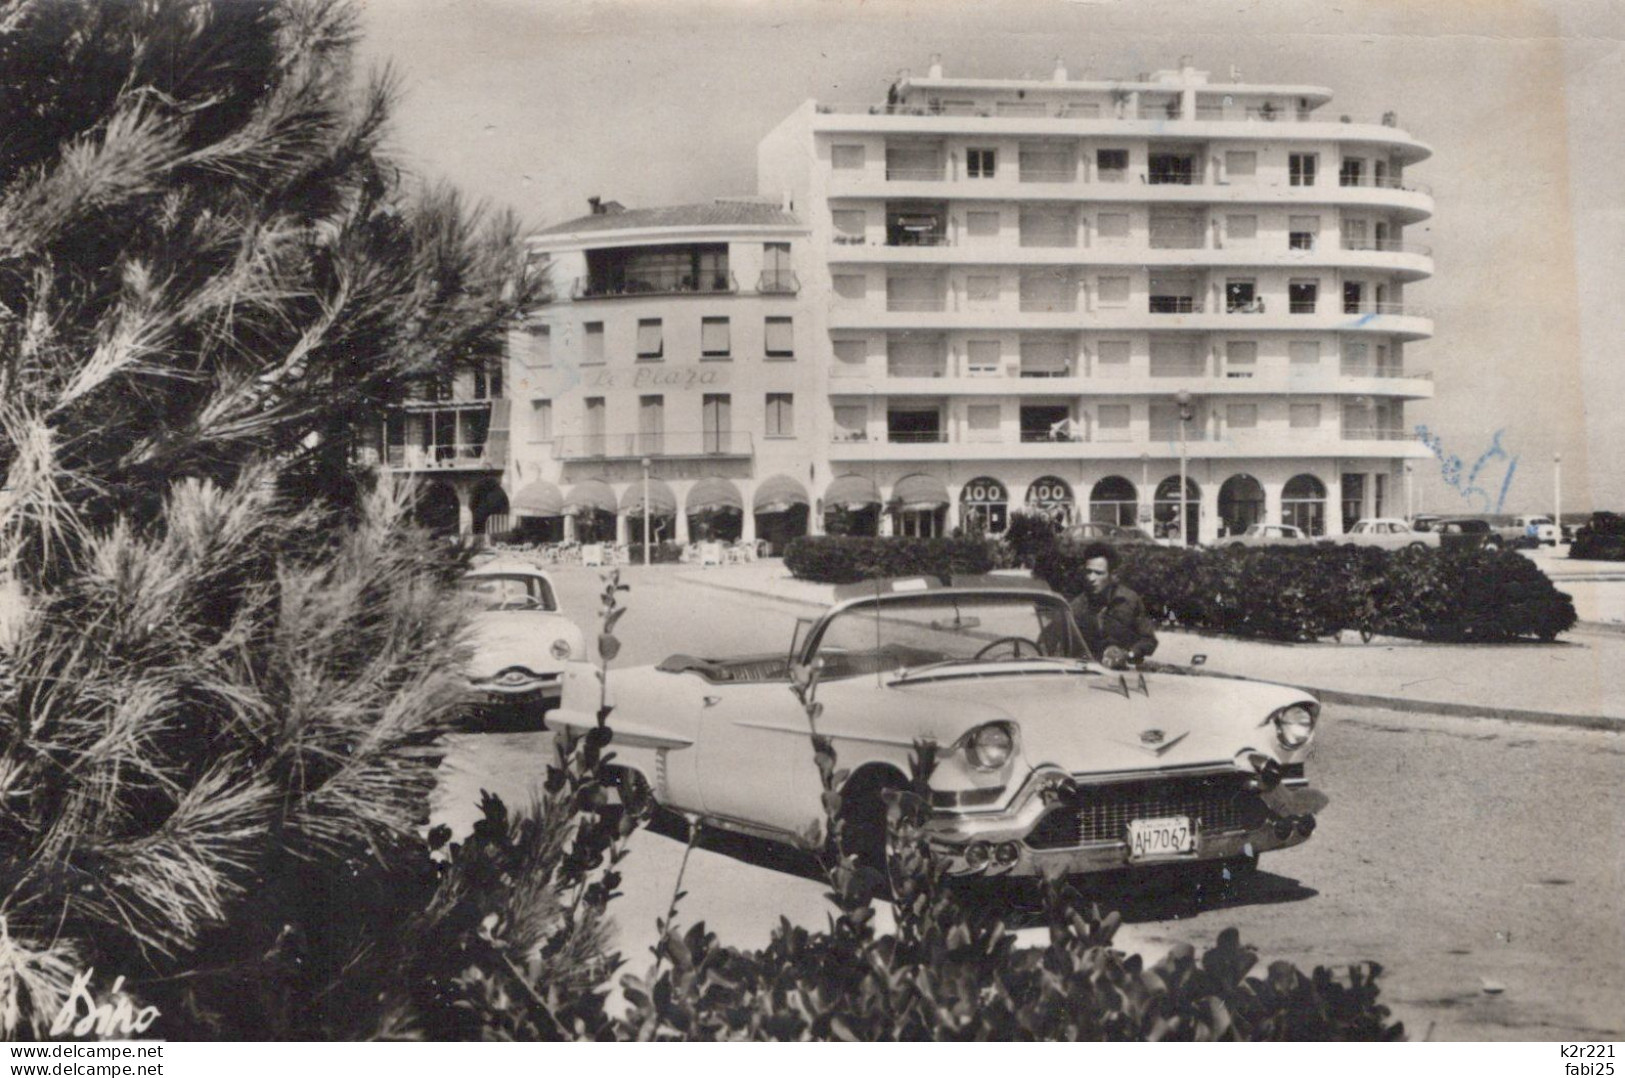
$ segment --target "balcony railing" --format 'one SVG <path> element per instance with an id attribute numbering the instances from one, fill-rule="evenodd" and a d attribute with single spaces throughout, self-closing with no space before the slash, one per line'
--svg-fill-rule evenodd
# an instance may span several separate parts
<path id="1" fill-rule="evenodd" d="M 1347 314 L 1369 314 L 1420 317 L 1432 317 L 1431 309 L 1409 304 L 1394 302 L 1364 302 L 1357 304 L 1351 304 L 1345 301 L 1342 311 Z"/>
<path id="2" fill-rule="evenodd" d="M 888 167 L 886 171 L 886 179 L 890 181 L 923 182 L 939 182 L 945 180 L 945 166 L 939 165 L 933 168 L 909 167 Z"/>
<path id="3" fill-rule="evenodd" d="M 1031 167 L 1022 166 L 1019 171 L 1019 183 L 1068 183 L 1075 182 L 1077 178 L 1077 170 L 1071 167 L 1065 168 Z"/>
<path id="4" fill-rule="evenodd" d="M 554 436 L 553 453 L 558 460 L 701 457 L 750 457 L 753 451 L 752 435 L 745 431 L 723 430 L 721 431 L 593 434 Z"/>
<path id="5" fill-rule="evenodd" d="M 1065 431 L 1055 430 L 1047 426 L 1036 428 L 1022 428 L 1019 433 L 1019 438 L 1022 443 L 1041 443 L 1045 442 L 1058 443 L 1063 442 L 1067 443 L 1084 442 L 1088 440 L 1086 435 L 1082 430 Z"/>
<path id="6" fill-rule="evenodd" d="M 760 274 L 757 284 L 757 293 L 764 294 L 794 295 L 800 292 L 800 281 L 792 271 L 766 271 Z"/>
<path id="7" fill-rule="evenodd" d="M 1345 377 L 1375 378 L 1384 379 L 1413 379 L 1432 380 L 1431 371 L 1407 371 L 1393 367 L 1380 367 L 1371 362 L 1345 361 L 1340 364 L 1340 374 Z"/>
<path id="8" fill-rule="evenodd" d="M 1154 314 L 1179 314 L 1202 313 L 1204 309 L 1203 301 L 1199 298 L 1186 296 L 1163 296 L 1153 295 L 1148 298 L 1148 312 Z"/>
<path id="9" fill-rule="evenodd" d="M 886 246 L 893 247 L 902 247 L 923 246 L 930 247 L 951 246 L 951 241 L 946 233 L 911 232 L 905 230 L 889 233 L 886 242 Z"/>
<path id="10" fill-rule="evenodd" d="M 1018 377 L 1026 379 L 1049 378 L 1066 378 L 1073 377 L 1074 371 L 1071 364 L 1061 366 L 1018 366 Z"/>
<path id="11" fill-rule="evenodd" d="M 506 466 L 506 462 L 488 457 L 486 442 L 427 446 L 426 447 L 395 444 L 387 446 L 384 460 L 388 468 L 406 470 L 429 470 L 501 468 Z"/>
<path id="12" fill-rule="evenodd" d="M 1019 311 L 1023 313 L 1074 313 L 1077 309 L 1077 304 L 1075 296 L 1064 299 L 1022 298 L 1019 302 Z"/>
<path id="13" fill-rule="evenodd" d="M 1408 191 L 1428 195 L 1432 195 L 1432 189 L 1426 184 L 1408 179 L 1402 176 L 1398 177 L 1387 175 L 1380 177 L 1365 173 L 1356 176 L 1340 172 L 1338 176 L 1339 185 L 1343 187 L 1367 187 Z"/>
<path id="14" fill-rule="evenodd" d="M 922 299 L 914 299 L 887 297 L 887 312 L 942 312 L 946 310 L 946 301 L 944 297 L 937 297 Z"/>
<path id="15" fill-rule="evenodd" d="M 888 378 L 941 378 L 947 375 L 946 361 L 928 362 L 894 362 L 888 362 L 887 371 Z"/>
<path id="16" fill-rule="evenodd" d="M 1431 246 L 1391 240 L 1363 240 L 1344 237 L 1341 242 L 1341 249 L 1351 251 L 1367 251 L 1414 254 L 1431 257 L 1433 252 Z"/>
<path id="17" fill-rule="evenodd" d="M 689 294 L 725 294 L 738 292 L 738 283 L 733 274 L 728 272 L 698 274 L 674 273 L 644 273 L 616 283 L 584 277 L 575 279 L 572 296 L 577 299 L 597 299 Z"/>
<path id="18" fill-rule="evenodd" d="M 1186 119 L 1176 105 L 1171 116 L 1166 104 L 1142 105 L 1134 115 L 1116 116 L 1113 111 L 1118 107 L 1115 102 L 976 102 L 939 102 L 930 104 L 819 103 L 816 107 L 818 114 L 921 117 L 926 116 L 992 117 L 996 115 L 1093 119 L 1109 118 L 1132 121 Z M 1376 119 L 1346 115 L 1316 114 L 1314 110 L 1248 105 L 1197 104 L 1194 119 L 1205 122 L 1355 123 L 1398 128 L 1398 114 L 1389 112 Z M 1145 90 L 1155 93 L 1158 88 L 1147 82 Z"/>
<path id="19" fill-rule="evenodd" d="M 948 440 L 946 431 L 887 431 L 887 442 L 895 444 L 935 444 L 946 443 Z"/>
<path id="20" fill-rule="evenodd" d="M 1342 430 L 1342 440 L 1349 441 L 1401 441 L 1413 439 L 1414 435 L 1410 432 L 1402 429 L 1373 427 L 1369 428 L 1357 427 L 1349 427 Z"/>

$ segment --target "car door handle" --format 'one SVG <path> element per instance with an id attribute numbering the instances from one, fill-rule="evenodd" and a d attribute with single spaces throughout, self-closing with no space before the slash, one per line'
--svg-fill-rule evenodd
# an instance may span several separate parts
<path id="1" fill-rule="evenodd" d="M 721 703 L 723 697 L 708 695 L 703 697 L 704 706 L 708 708 L 716 706 Z"/>

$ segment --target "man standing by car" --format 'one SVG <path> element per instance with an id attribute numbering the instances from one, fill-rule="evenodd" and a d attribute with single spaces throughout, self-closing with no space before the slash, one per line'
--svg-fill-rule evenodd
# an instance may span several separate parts
<path id="1" fill-rule="evenodd" d="M 1109 668 L 1122 669 L 1151 655 L 1158 645 L 1153 624 L 1139 595 L 1115 579 L 1120 555 L 1111 545 L 1093 542 L 1083 552 L 1085 588 L 1069 602 L 1075 621 L 1090 652 Z"/>

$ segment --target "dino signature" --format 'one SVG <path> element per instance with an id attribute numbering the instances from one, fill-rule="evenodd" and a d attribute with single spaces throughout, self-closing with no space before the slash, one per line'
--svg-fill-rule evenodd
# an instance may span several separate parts
<path id="1" fill-rule="evenodd" d="M 1441 438 L 1423 425 L 1417 425 L 1414 430 L 1417 436 L 1433 453 L 1440 463 L 1442 479 L 1465 499 L 1478 499 L 1480 511 L 1486 513 L 1501 513 L 1520 458 L 1507 452 L 1500 443 L 1504 428 L 1495 431 L 1490 446 L 1468 467 L 1460 457 L 1446 452 Z M 1485 484 L 1490 484 L 1494 462 L 1505 462 L 1498 489 L 1493 496 Z"/>

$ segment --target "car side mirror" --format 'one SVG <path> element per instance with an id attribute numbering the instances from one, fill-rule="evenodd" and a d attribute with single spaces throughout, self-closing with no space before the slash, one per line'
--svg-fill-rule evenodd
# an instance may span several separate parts
<path id="1" fill-rule="evenodd" d="M 1205 654 L 1198 653 L 1193 655 L 1190 664 L 1193 666 L 1200 666 L 1205 665 L 1207 657 Z"/>

